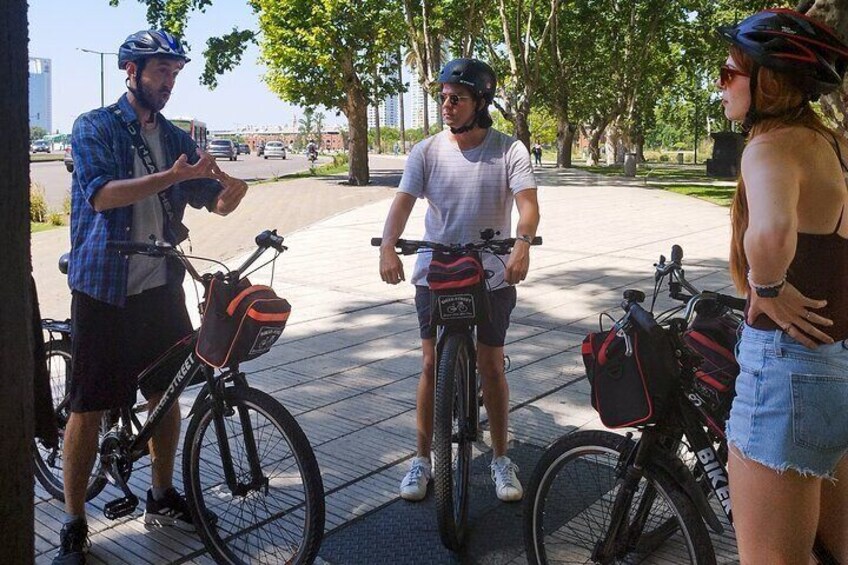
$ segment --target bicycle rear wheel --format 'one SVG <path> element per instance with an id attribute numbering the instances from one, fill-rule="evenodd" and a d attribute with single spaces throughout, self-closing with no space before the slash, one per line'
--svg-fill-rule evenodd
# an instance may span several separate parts
<path id="1" fill-rule="evenodd" d="M 477 402 L 476 395 L 468 396 L 472 356 L 467 337 L 463 334 L 452 334 L 447 337 L 438 362 L 434 412 L 434 490 L 438 525 L 443 544 L 451 550 L 458 551 L 464 543 L 469 501 L 469 480 L 473 440 L 471 433 L 476 423 L 471 421 L 473 411 L 470 402 Z"/>
<path id="2" fill-rule="evenodd" d="M 596 551 L 609 530 L 612 508 L 620 491 L 621 455 L 629 450 L 634 443 L 621 435 L 602 431 L 586 431 L 565 436 L 553 444 L 540 459 L 529 484 L 524 526 L 525 546 L 529 564 L 593 563 Z M 673 480 L 660 470 L 649 466 L 645 471 L 628 512 L 628 518 L 616 542 L 617 550 L 612 563 L 680 563 L 715 564 L 715 555 L 706 526 L 689 499 Z M 643 526 L 638 526 L 637 515 L 645 519 Z"/>
<path id="3" fill-rule="evenodd" d="M 70 415 L 68 392 L 71 375 L 71 345 L 67 339 L 50 339 L 45 344 L 45 351 L 53 404 L 58 430 L 58 445 L 54 447 L 47 445 L 40 439 L 35 439 L 33 449 L 34 471 L 37 481 L 55 498 L 64 502 L 63 477 L 63 463 L 64 431 Z M 105 476 L 100 471 L 100 464 L 96 461 L 86 489 L 86 501 L 93 499 L 101 492 L 107 483 Z"/>
<path id="4" fill-rule="evenodd" d="M 323 486 L 317 461 L 305 435 L 295 420 L 279 402 L 263 392 L 248 388 L 226 388 L 220 400 L 209 398 L 196 412 L 187 429 L 183 457 L 183 468 L 186 497 L 199 534 L 214 558 L 220 563 L 275 563 L 308 564 L 314 561 L 323 536 L 325 511 Z M 228 482 L 223 461 L 227 453 L 232 463 L 233 481 Z M 221 419 L 217 419 L 215 402 L 222 402 Z M 217 518 L 210 521 L 209 510 Z"/>

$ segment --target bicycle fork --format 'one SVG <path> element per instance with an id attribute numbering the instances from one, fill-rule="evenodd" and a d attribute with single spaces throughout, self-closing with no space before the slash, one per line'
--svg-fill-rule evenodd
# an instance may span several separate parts
<path id="1" fill-rule="evenodd" d="M 213 415 L 213 423 L 222 461 L 225 479 L 228 487 L 233 496 L 247 496 L 250 492 L 262 490 L 267 496 L 269 485 L 269 479 L 263 475 L 259 460 L 253 427 L 247 408 L 240 405 L 236 408 L 225 405 L 223 392 L 224 388 L 224 378 L 222 377 L 214 384 L 216 393 L 212 394 L 212 398 L 214 406 Z M 244 447 L 248 458 L 250 469 L 250 482 L 239 481 L 234 467 L 225 418 L 232 416 L 238 411 L 239 427 L 243 434 Z M 236 388 L 247 386 L 245 375 L 241 373 L 233 373 L 233 380 Z"/>

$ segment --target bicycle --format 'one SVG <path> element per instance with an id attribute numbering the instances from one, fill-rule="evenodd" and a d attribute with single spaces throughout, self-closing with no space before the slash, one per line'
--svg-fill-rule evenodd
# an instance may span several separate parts
<path id="1" fill-rule="evenodd" d="M 123 496 L 104 504 L 104 516 L 113 520 L 132 514 L 140 501 L 128 486 L 134 463 L 149 453 L 147 443 L 165 415 L 189 384 L 204 383 L 191 409 L 182 452 L 183 477 L 186 499 L 200 538 L 218 563 L 313 563 L 322 540 L 325 515 L 323 486 L 320 470 L 306 435 L 285 407 L 268 394 L 250 387 L 236 361 L 218 372 L 195 354 L 199 329 L 184 337 L 138 376 L 139 383 L 164 370 L 174 375 L 160 402 L 142 425 L 138 414 L 147 411 L 147 403 L 105 412 L 101 427 L 98 456 L 86 492 L 86 502 L 97 496 L 109 481 L 119 488 Z M 124 255 L 138 254 L 178 260 L 205 291 L 204 304 L 209 297 L 210 286 L 214 280 L 236 283 L 245 278 L 247 269 L 269 248 L 276 250 L 272 262 L 286 249 L 276 231 L 265 231 L 256 237 L 257 248 L 236 270 L 201 275 L 187 259 L 193 258 L 165 242 L 109 242 L 108 247 Z M 69 416 L 67 386 L 71 373 L 70 322 L 43 321 L 43 327 L 49 333 L 47 349 L 60 441 Z M 34 452 L 37 479 L 55 498 L 64 501 L 61 448 L 50 448 L 37 440 Z"/>
<path id="2" fill-rule="evenodd" d="M 640 438 L 606 431 L 581 431 L 562 437 L 549 446 L 534 470 L 529 486 L 524 519 L 525 547 L 529 563 L 631 563 L 653 558 L 660 562 L 715 564 L 717 559 L 707 528 L 720 535 L 725 529 L 710 501 L 717 501 L 728 523 L 733 526 L 727 474 L 727 443 L 723 429 L 732 397 L 709 399 L 696 373 L 703 360 L 686 342 L 683 336 L 701 310 L 738 325 L 746 302 L 730 295 L 699 290 L 686 280 L 682 264 L 682 248 L 674 245 L 669 264 L 662 255 L 656 266 L 654 304 L 662 281 L 668 276 L 670 297 L 684 303 L 658 316 L 659 324 L 650 311 L 639 306 L 646 296 L 641 291 L 627 290 L 621 305 L 626 314 L 614 325 L 627 342 L 635 324 L 645 331 L 667 331 L 680 364 L 680 377 L 669 394 L 669 406 L 652 425 L 642 426 Z M 837 563 L 818 540 L 813 553 L 820 564 Z M 685 309 L 682 318 L 672 316 Z"/>
<path id="3" fill-rule="evenodd" d="M 480 437 L 479 407 L 482 401 L 479 376 L 476 365 L 475 319 L 486 297 L 466 289 L 460 289 L 445 295 L 437 295 L 431 290 L 434 309 L 442 312 L 442 317 L 450 320 L 436 324 L 436 380 L 434 398 L 434 423 L 433 444 L 434 466 L 434 492 L 440 536 L 444 545 L 454 551 L 460 551 L 465 541 L 469 500 L 469 481 L 473 443 Z M 495 240 L 497 233 L 490 229 L 481 232 L 482 242 L 448 245 L 435 242 L 399 239 L 394 245 L 402 255 L 411 255 L 420 252 L 439 252 L 454 258 L 472 257 L 481 266 L 480 253 L 487 252 L 497 255 L 507 255 L 515 242 L 515 238 Z M 383 238 L 372 238 L 371 246 L 380 246 Z M 531 245 L 541 245 L 542 237 L 535 237 Z"/>

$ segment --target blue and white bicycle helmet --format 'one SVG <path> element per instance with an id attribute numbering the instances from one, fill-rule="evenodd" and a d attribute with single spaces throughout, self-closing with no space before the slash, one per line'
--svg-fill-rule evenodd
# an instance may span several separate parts
<path id="1" fill-rule="evenodd" d="M 171 34 L 163 30 L 142 30 L 129 36 L 120 47 L 118 55 L 118 68 L 124 70 L 129 62 L 134 62 L 154 56 L 161 57 L 168 57 L 182 60 L 186 63 L 190 61 L 186 54 L 181 41 Z"/>

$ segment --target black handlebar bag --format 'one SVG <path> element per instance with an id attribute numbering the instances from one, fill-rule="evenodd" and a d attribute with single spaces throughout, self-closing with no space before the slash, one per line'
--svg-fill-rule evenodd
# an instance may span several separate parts
<path id="1" fill-rule="evenodd" d="M 625 340 L 616 329 L 588 334 L 582 345 L 582 355 L 591 390 L 591 401 L 605 426 L 612 428 L 640 426 L 654 423 L 666 407 L 669 394 L 680 373 L 680 367 L 674 354 L 674 349 L 667 331 L 658 327 L 651 332 L 646 332 L 632 323 L 629 332 L 633 350 L 631 355 L 627 355 Z"/>
<path id="2" fill-rule="evenodd" d="M 462 255 L 433 252 L 427 277 L 427 281 L 431 292 L 431 325 L 447 325 L 453 323 L 478 324 L 489 320 L 489 306 L 488 297 L 485 287 L 485 273 L 478 253 L 470 252 Z"/>
<path id="3" fill-rule="evenodd" d="M 291 310 L 290 302 L 278 296 L 272 288 L 264 285 L 251 285 L 247 278 L 234 285 L 216 277 L 210 284 L 196 347 L 196 354 L 209 365 L 219 368 L 250 360 L 267 353 L 283 332 Z"/>

